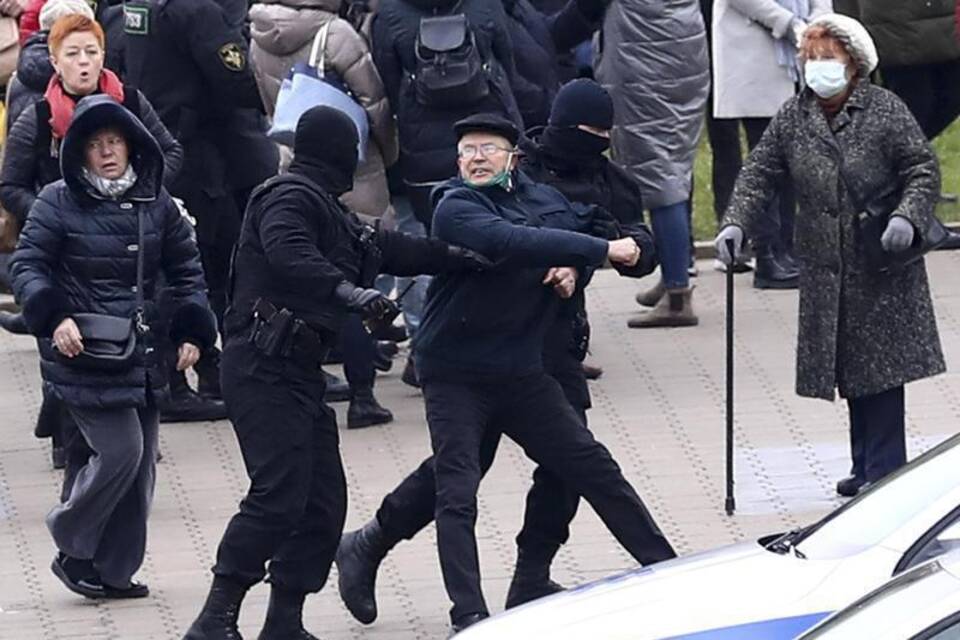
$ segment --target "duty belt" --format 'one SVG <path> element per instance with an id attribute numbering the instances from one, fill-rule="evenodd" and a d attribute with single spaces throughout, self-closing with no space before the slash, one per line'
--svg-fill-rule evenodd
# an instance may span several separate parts
<path id="1" fill-rule="evenodd" d="M 259 350 L 267 355 L 289 359 L 309 370 L 319 369 L 329 352 L 332 345 L 326 340 L 322 334 L 311 327 L 304 321 L 295 317 L 287 309 L 278 309 L 270 302 L 261 298 L 256 301 L 253 308 L 253 328 L 249 339 Z"/>

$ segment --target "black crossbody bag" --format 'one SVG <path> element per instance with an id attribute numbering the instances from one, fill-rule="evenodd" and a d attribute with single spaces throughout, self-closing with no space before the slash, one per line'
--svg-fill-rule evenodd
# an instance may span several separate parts
<path id="1" fill-rule="evenodd" d="M 925 254 L 938 248 L 948 239 L 949 231 L 935 215 L 931 214 L 928 226 L 924 229 L 918 229 L 911 247 L 901 252 L 889 252 L 883 249 L 881 239 L 887 227 L 890 217 L 897 209 L 902 199 L 902 190 L 899 184 L 892 184 L 870 200 L 863 199 L 855 190 L 842 158 L 838 166 L 840 177 L 857 210 L 855 223 L 861 250 L 870 271 L 882 273 L 896 272 L 922 259 Z"/>
<path id="2" fill-rule="evenodd" d="M 57 361 L 70 367 L 93 372 L 119 373 L 131 369 L 134 364 L 138 339 L 148 331 L 144 316 L 144 245 L 145 233 L 142 207 L 138 207 L 138 242 L 136 274 L 136 309 L 133 318 L 91 313 L 76 313 L 69 316 L 77 325 L 83 340 L 83 351 L 72 359 L 63 354 L 54 346 L 53 352 Z"/>

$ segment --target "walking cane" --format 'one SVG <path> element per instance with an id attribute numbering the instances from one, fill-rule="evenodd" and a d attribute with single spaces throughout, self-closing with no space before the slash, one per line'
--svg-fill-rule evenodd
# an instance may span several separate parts
<path id="1" fill-rule="evenodd" d="M 726 478 L 725 511 L 728 516 L 733 514 L 735 510 L 733 457 L 734 453 L 734 271 L 732 261 L 734 254 L 735 242 L 731 239 L 726 241 L 728 254 L 732 259 L 726 270 Z"/>

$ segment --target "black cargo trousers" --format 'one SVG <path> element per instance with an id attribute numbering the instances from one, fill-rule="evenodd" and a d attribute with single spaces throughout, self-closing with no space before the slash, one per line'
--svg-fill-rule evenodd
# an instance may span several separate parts
<path id="1" fill-rule="evenodd" d="M 304 593 L 320 591 L 327 579 L 346 519 L 347 493 L 335 414 L 322 400 L 325 386 L 320 367 L 310 371 L 289 359 L 264 356 L 242 337 L 229 338 L 222 357 L 221 371 L 223 394 L 252 485 L 227 527 L 219 547 L 213 573 L 248 587 L 264 579 L 269 561 L 269 582 L 289 591 Z"/>

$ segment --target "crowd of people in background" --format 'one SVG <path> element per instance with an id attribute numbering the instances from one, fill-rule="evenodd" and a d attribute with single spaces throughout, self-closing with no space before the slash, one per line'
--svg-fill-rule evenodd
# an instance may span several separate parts
<path id="1" fill-rule="evenodd" d="M 59 550 L 52 569 L 73 591 L 92 598 L 144 597 L 148 589 L 132 580 L 143 557 L 159 423 L 232 419 L 242 443 L 264 437 L 249 425 L 268 420 L 272 405 L 250 406 L 236 358 L 257 356 L 234 349 L 221 377 L 221 350 L 251 317 L 268 320 L 309 294 L 317 230 L 299 232 L 297 215 L 264 219 L 278 175 L 306 177 L 340 204 L 317 199 L 335 219 L 341 207 L 357 220 L 338 246 L 320 247 L 359 264 L 348 288 L 327 271 L 323 284 L 346 312 L 317 337 L 325 364 L 343 363 L 345 381 L 325 371 L 296 390 L 316 394 L 310 420 L 328 420 L 326 402 L 348 402 L 347 429 L 372 427 L 394 419 L 373 394 L 378 371 L 389 371 L 403 341 L 412 344 L 400 379 L 425 391 L 436 455 L 404 481 L 372 521 L 340 544 L 341 589 L 349 609 L 364 623 L 377 617 L 373 586 L 380 561 L 399 540 L 413 536 L 437 515 L 442 564 L 454 604 L 453 628 L 464 628 L 488 615 L 479 587 L 451 587 L 455 582 L 480 583 L 467 526 L 477 485 L 497 446 L 477 435 L 474 467 L 451 470 L 450 451 L 461 445 L 442 408 L 464 402 L 463 390 L 437 379 L 475 362 L 457 362 L 446 324 L 436 319 L 441 299 L 463 307 L 462 326 L 519 330 L 479 307 L 488 290 L 464 276 L 498 261 L 536 266 L 581 256 L 576 273 L 553 269 L 539 280 L 565 298 L 554 325 L 539 324 L 529 356 L 545 368 L 544 384 L 562 406 L 556 426 L 594 462 L 572 461 L 520 427 L 502 430 L 573 474 L 565 484 L 548 464 L 537 470 L 511 593 L 511 605 L 556 591 L 548 570 L 582 495 L 593 502 L 625 547 L 645 563 L 674 553 L 608 454 L 585 427 L 590 398 L 586 380 L 603 372 L 586 363 L 590 325 L 582 286 L 605 257 L 630 278 L 660 270 L 655 284 L 635 295 L 641 309 L 626 324 L 645 330 L 698 326 L 692 279 L 699 275 L 693 238 L 694 166 L 704 131 L 712 153 L 712 213 L 719 229 L 717 269 L 751 272 L 755 288 L 801 291 L 797 392 L 831 400 L 838 390 L 850 405 L 852 473 L 836 489 L 850 496 L 904 463 L 904 384 L 944 370 L 925 271 L 920 260 L 878 274 L 867 264 L 855 218 L 889 182 L 897 187 L 882 230 L 882 250 L 896 255 L 925 244 L 937 201 L 957 197 L 941 191 L 938 162 L 930 144 L 960 113 L 960 3 L 842 0 L 300 0 L 0 0 L 0 73 L 6 86 L 6 133 L 0 177 L 0 285 L 16 294 L 16 307 L 0 312 L 0 327 L 38 337 L 44 398 L 34 432 L 52 439 L 52 466 L 66 469 L 61 503 L 47 520 Z M 193 638 L 230 637 L 241 597 L 236 576 L 257 582 L 283 536 L 250 515 L 271 510 L 254 498 L 292 493 L 281 459 L 264 446 L 260 457 L 243 452 L 252 478 L 278 473 L 244 503 L 221 547 L 216 581 Z M 507 221 L 594 237 L 591 241 L 549 234 L 506 248 L 502 236 L 480 242 L 489 227 L 459 217 L 457 188 L 474 189 L 481 183 L 512 194 L 494 207 Z M 352 102 L 356 136 L 337 130 L 344 117 L 315 112 L 284 139 L 279 125 L 299 75 L 312 74 Z M 297 592 L 276 595 L 275 637 L 298 632 L 304 593 L 320 589 L 339 546 L 346 494 L 328 507 L 321 572 L 305 578 L 289 567 Z M 65 360 L 93 352 L 91 335 L 110 343 L 123 328 L 73 316 L 77 313 L 132 317 L 146 358 L 131 370 L 93 373 Z M 232 277 L 231 264 L 245 259 L 285 273 L 287 303 L 238 311 L 238 292 L 261 290 L 268 282 Z M 525 351 L 491 341 L 490 370 L 508 376 Z M 536 531 L 537 499 L 563 505 L 562 514 Z M 333 319 L 326 310 L 310 308 L 300 337 Z M 553 405 L 498 390 L 496 403 Z M 258 372 L 254 387 L 286 376 L 282 369 Z M 323 463 L 343 485 L 339 454 Z M 945 232 L 937 247 L 960 247 L 956 233 Z M 467 305 L 450 292 L 455 287 L 478 294 Z M 551 254 L 540 243 L 569 241 Z M 607 471 L 593 477 L 580 463 Z M 469 426 L 482 434 L 486 417 Z M 306 206 L 301 193 L 289 207 Z"/>

